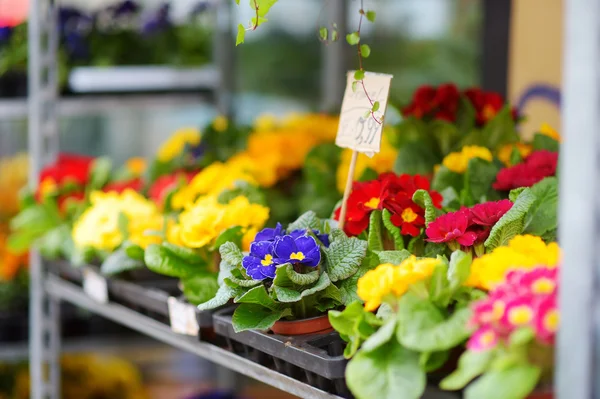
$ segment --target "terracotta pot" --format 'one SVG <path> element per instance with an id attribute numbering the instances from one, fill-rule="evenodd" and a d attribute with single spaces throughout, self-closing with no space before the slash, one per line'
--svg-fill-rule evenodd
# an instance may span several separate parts
<path id="1" fill-rule="evenodd" d="M 315 333 L 321 333 L 333 331 L 333 329 L 329 321 L 328 315 L 323 315 L 317 317 L 299 320 L 287 321 L 278 321 L 271 327 L 271 331 L 277 334 L 284 335 L 301 335 Z"/>
<path id="2" fill-rule="evenodd" d="M 527 399 L 552 399 L 554 398 L 553 393 L 552 391 L 540 390 L 542 391 L 535 391 L 528 396 Z"/>

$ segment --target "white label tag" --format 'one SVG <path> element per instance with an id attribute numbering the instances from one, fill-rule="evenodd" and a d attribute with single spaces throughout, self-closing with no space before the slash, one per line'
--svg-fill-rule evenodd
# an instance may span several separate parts
<path id="1" fill-rule="evenodd" d="M 108 294 L 107 283 L 106 279 L 93 271 L 88 269 L 83 269 L 83 289 L 86 294 L 91 298 L 100 303 L 104 304 L 108 303 Z"/>
<path id="2" fill-rule="evenodd" d="M 168 304 L 171 328 L 174 333 L 197 336 L 199 331 L 199 326 L 196 318 L 195 307 L 189 304 L 181 302 L 176 297 L 168 297 Z"/>
<path id="3" fill-rule="evenodd" d="M 370 157 L 380 151 L 381 139 L 383 124 L 383 118 L 387 105 L 391 83 L 392 75 L 371 73 L 366 72 L 363 80 L 364 86 L 358 81 L 355 92 L 351 88 L 355 81 L 353 72 L 348 72 L 346 89 L 344 95 L 336 141 L 336 145 L 364 153 Z M 372 115 L 368 112 L 372 109 L 371 102 L 379 102 L 379 110 Z M 368 98 L 365 92 L 365 87 L 369 95 Z"/>

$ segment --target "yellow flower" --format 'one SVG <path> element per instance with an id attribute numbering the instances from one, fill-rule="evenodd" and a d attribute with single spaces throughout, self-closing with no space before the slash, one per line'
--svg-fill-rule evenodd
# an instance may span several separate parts
<path id="1" fill-rule="evenodd" d="M 254 227 L 252 227 L 245 230 L 242 240 L 242 250 L 245 251 L 249 251 L 251 243 L 253 242 L 258 232 L 258 228 Z"/>
<path id="2" fill-rule="evenodd" d="M 167 141 L 162 144 L 157 153 L 158 160 L 162 162 L 168 162 L 180 155 L 185 149 L 186 145 L 195 146 L 199 145 L 201 140 L 201 133 L 197 128 L 193 128 L 182 128 L 175 132 Z"/>
<path id="3" fill-rule="evenodd" d="M 140 157 L 133 157 L 129 159 L 128 159 L 125 164 L 126 168 L 132 175 L 137 177 L 142 175 L 145 171 L 147 166 L 146 160 L 144 158 Z"/>
<path id="4" fill-rule="evenodd" d="M 72 232 L 72 236 L 75 243 L 80 248 L 89 247 L 101 250 L 111 251 L 118 247 L 125 239 L 119 227 L 119 214 L 126 215 L 128 222 L 128 232 L 141 246 L 157 241 L 153 238 L 141 236 L 147 229 L 162 230 L 162 218 L 153 203 L 131 189 L 127 189 L 120 194 L 113 192 L 106 193 L 99 191 L 92 192 L 90 196 L 91 206 L 75 221 Z"/>
<path id="5" fill-rule="evenodd" d="M 29 162 L 27 153 L 19 153 L 14 156 L 0 159 L 0 220 L 15 215 L 19 210 L 19 191 L 26 186 L 28 175 L 28 164 Z"/>
<path id="6" fill-rule="evenodd" d="M 265 224 L 269 217 L 269 208 L 266 207 L 259 204 L 250 203 L 247 197 L 243 196 L 238 196 L 230 201 L 226 206 L 226 214 L 223 222 L 225 223 L 226 228 L 234 226 L 240 226 L 246 228 L 254 226 L 261 227 Z"/>
<path id="7" fill-rule="evenodd" d="M 515 143 L 507 144 L 501 147 L 498 151 L 498 159 L 507 167 L 511 166 L 511 156 L 515 147 L 519 152 L 521 158 L 525 158 L 533 151 L 533 147 L 531 145 L 519 142 Z"/>
<path id="8" fill-rule="evenodd" d="M 255 131 L 268 131 L 274 129 L 278 124 L 277 118 L 271 114 L 262 114 L 257 117 L 254 122 L 254 127 Z"/>
<path id="9" fill-rule="evenodd" d="M 560 248 L 557 243 L 546 244 L 540 237 L 529 235 L 519 235 L 510 240 L 507 246 L 498 247 L 490 253 L 476 259 L 472 262 L 470 276 L 466 283 L 469 286 L 490 290 L 503 281 L 507 272 L 513 269 L 530 269 L 537 266 L 543 266 L 556 267 L 560 261 L 561 253 Z"/>
<path id="10" fill-rule="evenodd" d="M 402 296 L 408 289 L 409 285 L 428 279 L 432 274 L 434 269 L 442 261 L 432 258 L 428 258 L 418 259 L 414 256 L 410 256 L 397 266 L 390 264 L 383 264 L 374 269 L 369 271 L 362 277 L 358 280 L 357 289 L 358 296 L 365 301 L 365 310 L 372 311 L 379 307 L 385 298 L 391 296 L 398 298 Z"/>
<path id="11" fill-rule="evenodd" d="M 160 244 L 163 240 L 162 236 L 156 233 L 162 233 L 165 221 L 163 215 L 159 214 L 156 214 L 149 217 L 139 218 L 134 218 L 130 219 L 128 228 L 129 232 L 129 240 L 134 243 L 145 249 L 152 244 Z"/>
<path id="12" fill-rule="evenodd" d="M 376 154 L 371 158 L 363 154 L 358 155 L 354 177 L 354 181 L 360 178 L 367 168 L 373 169 L 377 174 L 392 171 L 398 152 L 389 142 L 385 133 L 382 137 L 381 148 L 380 152 Z M 338 192 L 343 192 L 345 187 L 346 181 L 348 176 L 348 172 L 352 156 L 352 150 L 345 149 L 341 155 L 341 160 L 337 170 L 336 180 Z"/>
<path id="13" fill-rule="evenodd" d="M 560 134 L 553 128 L 548 124 L 544 122 L 540 128 L 539 133 L 547 136 L 561 143 L 562 139 L 562 138 Z"/>
<path id="14" fill-rule="evenodd" d="M 491 152 L 487 148 L 478 146 L 464 146 L 461 151 L 448 154 L 443 160 L 442 164 L 451 171 L 457 173 L 464 173 L 468 166 L 469 161 L 474 158 L 479 158 L 491 162 L 493 158 Z"/>
<path id="15" fill-rule="evenodd" d="M 214 129 L 218 132 L 222 132 L 226 130 L 228 127 L 228 121 L 226 117 L 222 115 L 219 115 L 213 120 L 212 125 Z"/>

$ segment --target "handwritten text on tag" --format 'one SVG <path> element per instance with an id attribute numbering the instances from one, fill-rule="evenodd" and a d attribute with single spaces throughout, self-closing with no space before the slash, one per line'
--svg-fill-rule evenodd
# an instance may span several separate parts
<path id="1" fill-rule="evenodd" d="M 379 102 L 379 111 L 375 113 L 375 118 L 369 112 L 372 107 L 361 84 L 358 84 L 355 91 L 351 90 L 354 80 L 354 72 L 348 72 L 346 89 L 344 94 L 336 143 L 339 147 L 348 148 L 372 156 L 380 151 L 381 139 L 383 124 L 381 118 L 386 110 L 391 83 L 392 75 L 370 73 L 366 72 L 363 81 L 372 103 Z"/>
<path id="2" fill-rule="evenodd" d="M 194 306 L 180 301 L 174 297 L 168 297 L 168 303 L 170 322 L 172 331 L 176 333 L 194 336 L 198 336 L 199 329 Z"/>
<path id="3" fill-rule="evenodd" d="M 84 268 L 83 273 L 83 289 L 86 294 L 91 298 L 96 301 L 100 303 L 108 303 L 108 294 L 107 283 L 106 279 L 93 271 Z"/>

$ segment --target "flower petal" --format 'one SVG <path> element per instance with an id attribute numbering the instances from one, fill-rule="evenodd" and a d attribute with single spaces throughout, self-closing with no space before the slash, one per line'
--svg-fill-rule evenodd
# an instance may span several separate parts
<path id="1" fill-rule="evenodd" d="M 273 255 L 273 243 L 269 241 L 254 241 L 250 247 L 250 254 L 260 259 L 260 260 L 264 259 L 266 255 Z"/>
<path id="2" fill-rule="evenodd" d="M 285 259 L 289 260 L 292 253 L 297 251 L 296 245 L 294 240 L 291 236 L 288 235 L 281 237 L 275 242 L 274 251 L 277 258 Z"/>

